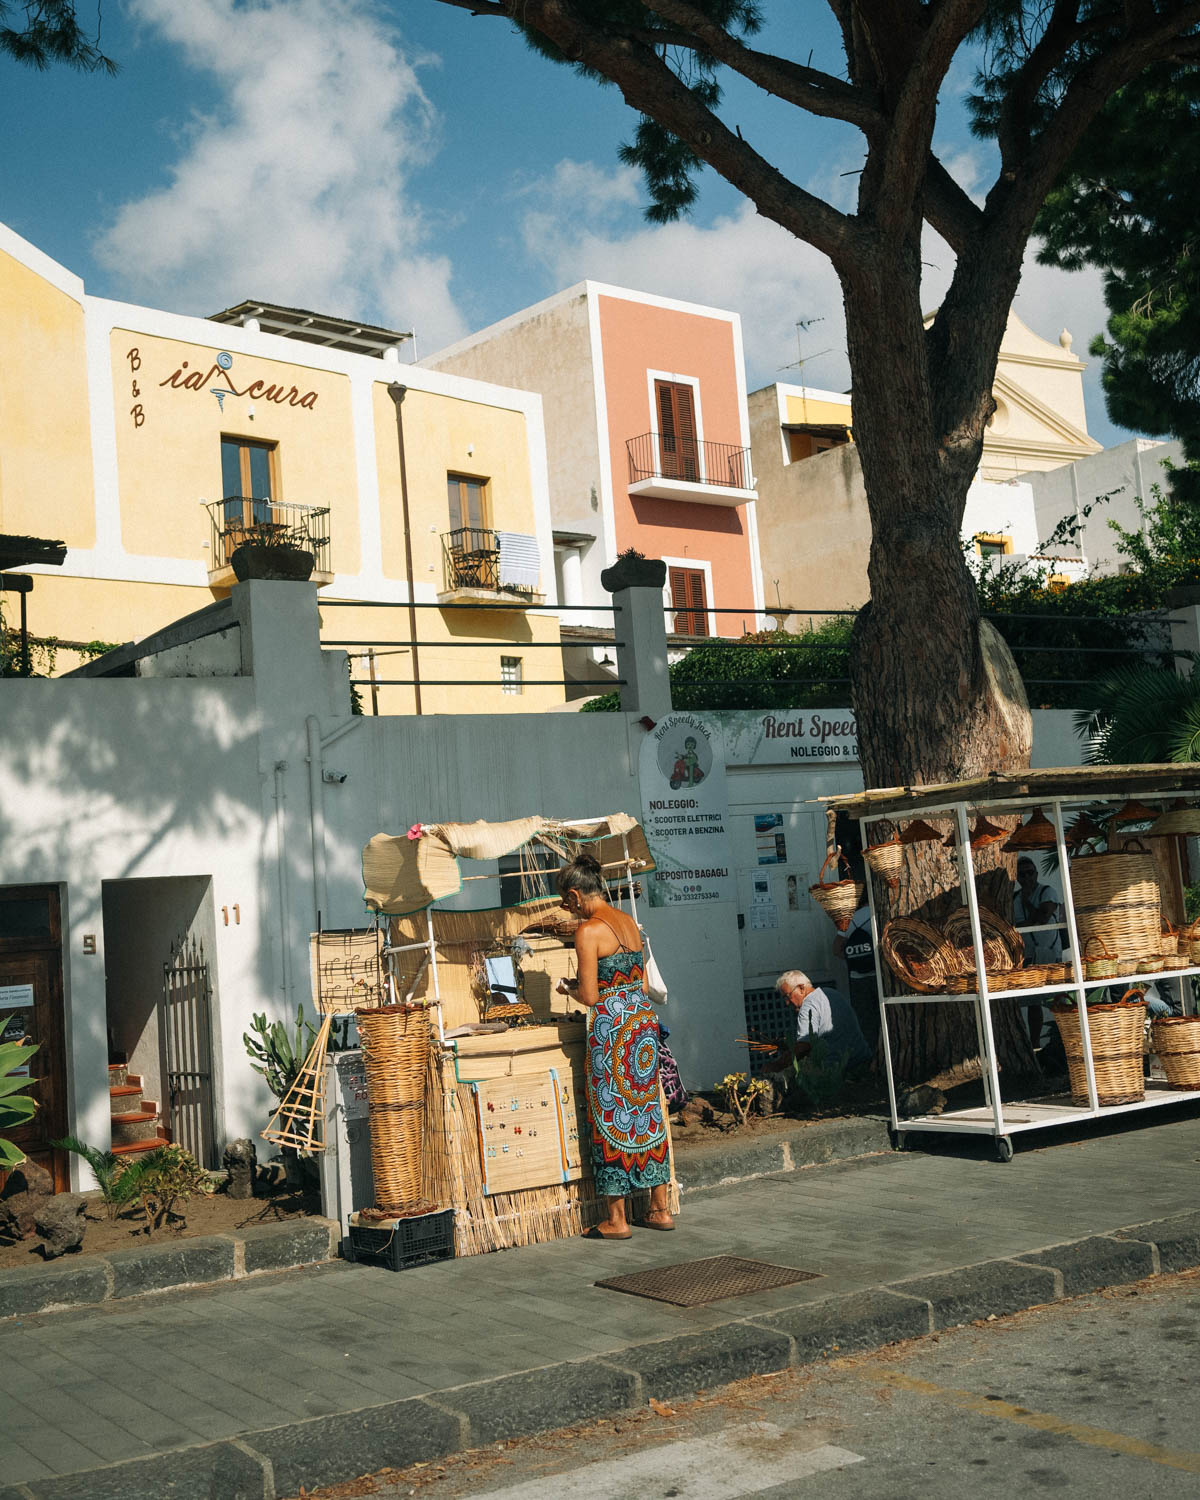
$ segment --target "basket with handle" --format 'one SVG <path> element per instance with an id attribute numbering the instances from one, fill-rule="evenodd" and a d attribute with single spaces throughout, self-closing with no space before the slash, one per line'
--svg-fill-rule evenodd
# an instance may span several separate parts
<path id="1" fill-rule="evenodd" d="M 1154 1018 L 1151 1023 L 1151 1050 L 1160 1058 L 1169 1087 L 1192 1090 L 1200 1089 L 1200 1016 Z"/>
<path id="2" fill-rule="evenodd" d="M 1200 916 L 1179 930 L 1179 953 L 1186 953 L 1191 964 L 1200 963 Z"/>
<path id="3" fill-rule="evenodd" d="M 1132 842 L 1123 852 L 1077 856 L 1071 862 L 1069 871 L 1079 938 L 1082 945 L 1095 936 L 1101 938 L 1112 952 L 1127 960 L 1160 955 L 1162 950 L 1160 891 L 1155 858 L 1141 846 L 1135 853 Z"/>
<path id="4" fill-rule="evenodd" d="M 898 835 L 892 838 L 867 847 L 863 852 L 864 859 L 873 872 L 885 880 L 890 888 L 895 889 L 904 866 L 904 846 Z"/>
<path id="5" fill-rule="evenodd" d="M 1087 1006 L 1087 1017 L 1098 1105 L 1109 1106 L 1138 1102 L 1145 1098 L 1142 1059 L 1146 1007 L 1144 1002 L 1129 1003 L 1123 1002 Z M 1073 1104 L 1087 1107 L 1089 1103 L 1079 1007 L 1059 1002 L 1050 1006 L 1066 1053 Z"/>
<path id="6" fill-rule="evenodd" d="M 1176 955 L 1179 951 L 1180 932 L 1178 928 L 1171 924 L 1169 920 L 1163 918 L 1161 923 L 1160 950 L 1163 955 Z"/>
<path id="7" fill-rule="evenodd" d="M 809 892 L 835 924 L 839 931 L 846 931 L 854 913 L 862 903 L 865 895 L 865 884 L 848 876 L 844 879 L 826 882 L 825 873 L 831 863 L 839 862 L 849 871 L 849 864 L 839 847 L 833 847 L 829 852 L 820 872 L 817 883 L 809 887 Z"/>
<path id="8" fill-rule="evenodd" d="M 978 910 L 984 955 L 984 965 L 991 985 L 991 976 L 1001 971 L 1021 968 L 1024 963 L 1024 945 L 1021 936 L 1011 924 L 988 907 L 981 905 Z M 942 923 L 942 930 L 949 943 L 957 950 L 962 968 L 973 973 L 975 969 L 975 956 L 969 910 L 966 906 L 961 906 L 949 914 Z"/>
<path id="9" fill-rule="evenodd" d="M 1084 971 L 1086 979 L 1102 979 L 1115 977 L 1123 971 L 1120 957 L 1108 948 L 1100 936 L 1092 936 L 1083 946 Z"/>

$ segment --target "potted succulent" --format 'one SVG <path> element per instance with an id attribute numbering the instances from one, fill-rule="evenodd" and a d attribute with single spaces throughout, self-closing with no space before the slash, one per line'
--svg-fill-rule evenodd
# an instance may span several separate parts
<path id="1" fill-rule="evenodd" d="M 662 559 L 645 557 L 642 553 L 631 547 L 620 553 L 616 561 L 601 573 L 601 585 L 612 594 L 624 588 L 639 586 L 662 589 L 666 580 L 666 564 Z"/>
<path id="2" fill-rule="evenodd" d="M 239 583 L 251 579 L 274 581 L 307 581 L 315 568 L 315 555 L 310 537 L 303 528 L 284 524 L 266 523 L 252 528 L 230 555 L 230 564 Z"/>

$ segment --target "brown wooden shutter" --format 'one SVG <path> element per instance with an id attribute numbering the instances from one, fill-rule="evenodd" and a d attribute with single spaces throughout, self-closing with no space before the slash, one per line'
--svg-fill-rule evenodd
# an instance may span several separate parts
<path id="1" fill-rule="evenodd" d="M 699 478 L 699 468 L 693 393 L 690 386 L 670 382 L 656 381 L 655 386 L 659 423 L 659 442 L 662 473 L 664 477 L 676 477 L 694 481 Z"/>
<path id="2" fill-rule="evenodd" d="M 674 624 L 674 633 L 681 635 L 705 636 L 709 634 L 707 615 L 707 603 L 704 573 L 700 570 L 670 567 L 669 576 L 672 604 L 675 611 Z"/>

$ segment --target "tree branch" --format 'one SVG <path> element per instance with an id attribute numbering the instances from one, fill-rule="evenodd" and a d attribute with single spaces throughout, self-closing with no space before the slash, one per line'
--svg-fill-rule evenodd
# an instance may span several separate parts
<path id="1" fill-rule="evenodd" d="M 979 231 L 984 221 L 983 211 L 953 177 L 937 157 L 930 153 L 925 171 L 922 209 L 924 218 L 950 246 L 957 253 L 961 252 L 971 237 Z"/>
<path id="2" fill-rule="evenodd" d="M 661 124 L 752 201 L 764 215 L 829 256 L 836 266 L 844 264 L 853 244 L 852 222 L 822 199 L 795 184 L 722 122 L 678 77 L 652 47 L 598 25 L 571 0 L 502 0 L 505 14 L 548 39 L 572 62 L 592 69 L 616 85 L 631 108 Z M 464 0 L 438 0 L 465 8 Z"/>

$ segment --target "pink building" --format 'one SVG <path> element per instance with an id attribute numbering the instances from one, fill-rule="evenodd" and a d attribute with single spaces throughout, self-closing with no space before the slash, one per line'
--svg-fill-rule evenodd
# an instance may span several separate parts
<path id="1" fill-rule="evenodd" d="M 607 602 L 599 572 L 628 547 L 668 562 L 668 630 L 679 635 L 739 635 L 755 626 L 763 605 L 740 321 L 738 314 L 586 281 L 508 318 L 422 361 L 423 366 L 541 393 L 543 400 L 559 602 L 573 606 Z M 563 625 L 610 624 L 610 616 L 564 614 Z"/>

